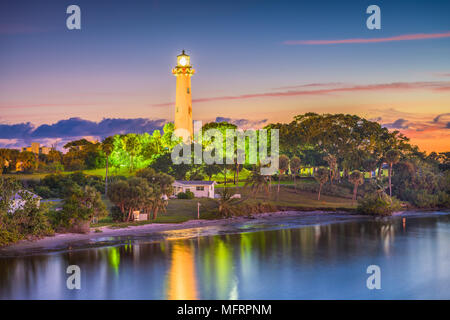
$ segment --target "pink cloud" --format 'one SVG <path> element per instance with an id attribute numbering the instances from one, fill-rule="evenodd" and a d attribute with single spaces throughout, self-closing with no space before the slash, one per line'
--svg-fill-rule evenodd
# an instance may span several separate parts
<path id="1" fill-rule="evenodd" d="M 223 96 L 192 99 L 195 103 L 215 101 L 238 100 L 255 98 L 266 97 L 282 97 L 291 96 L 314 95 L 326 95 L 334 93 L 345 92 L 371 91 L 388 90 L 399 90 L 422 89 L 430 89 L 436 91 L 443 91 L 450 86 L 450 82 L 397 82 L 393 83 L 387 83 L 367 85 L 350 85 L 342 87 L 313 90 L 293 90 L 259 93 L 247 94 L 232 96 Z M 158 107 L 169 106 L 175 104 L 172 102 L 164 103 L 152 105 Z"/>
<path id="2" fill-rule="evenodd" d="M 434 73 L 432 74 L 436 77 L 450 77 L 450 72 L 448 73 L 442 72 L 440 73 Z"/>
<path id="3" fill-rule="evenodd" d="M 443 38 L 450 37 L 450 31 L 442 33 L 438 33 L 424 34 L 425 33 L 417 34 L 408 34 L 390 37 L 380 38 L 358 38 L 348 39 L 326 40 L 293 40 L 285 41 L 284 44 L 289 45 L 317 45 L 338 44 L 361 43 L 367 43 L 390 42 L 394 41 L 417 40 Z"/>
<path id="4" fill-rule="evenodd" d="M 287 86 L 279 87 L 271 89 L 274 90 L 293 89 L 305 88 L 314 87 L 328 87 L 332 86 L 334 87 L 342 85 L 344 83 L 338 82 L 331 82 L 329 83 L 311 83 L 299 85 Z"/>

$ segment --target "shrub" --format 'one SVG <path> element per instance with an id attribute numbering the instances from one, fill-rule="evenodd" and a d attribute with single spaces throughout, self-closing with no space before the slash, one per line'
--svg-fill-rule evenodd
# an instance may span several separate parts
<path id="1" fill-rule="evenodd" d="M 37 172 L 44 173 L 58 173 L 64 171 L 64 166 L 59 162 L 54 162 L 47 164 L 43 162 L 40 162 L 38 166 Z"/>
<path id="2" fill-rule="evenodd" d="M 180 199 L 187 199 L 187 197 L 186 193 L 182 192 L 180 192 L 177 194 L 177 198 Z"/>
<path id="3" fill-rule="evenodd" d="M 387 194 L 378 192 L 380 193 L 376 193 L 368 194 L 358 201 L 357 211 L 363 214 L 381 216 L 387 216 L 392 215 L 392 213 L 401 209 L 401 202 L 394 197 L 390 198 Z"/>
<path id="4" fill-rule="evenodd" d="M 195 197 L 194 193 L 189 190 L 185 191 L 187 192 L 180 192 L 177 194 L 177 198 L 180 199 L 191 199 L 195 198 Z"/>
<path id="5" fill-rule="evenodd" d="M 400 200 L 407 201 L 419 208 L 429 208 L 448 207 L 450 203 L 450 190 L 449 175 L 438 171 L 437 169 L 422 161 L 413 162 L 406 161 L 398 163 L 394 167 L 394 174 L 392 178 L 393 188 L 394 193 Z"/>
<path id="6" fill-rule="evenodd" d="M 193 199 L 195 197 L 193 193 L 194 192 L 192 192 L 188 190 L 185 192 L 180 192 L 177 194 L 177 198 L 180 199 Z"/>
<path id="7" fill-rule="evenodd" d="M 55 194 L 52 191 L 48 186 L 36 186 L 34 189 L 35 192 L 41 197 L 45 199 L 48 199 L 54 197 Z"/>
<path id="8" fill-rule="evenodd" d="M 118 206 L 113 206 L 110 211 L 110 215 L 113 221 L 116 222 L 120 222 L 125 221 L 126 217 L 127 216 L 123 213 L 122 212 Z"/>
<path id="9" fill-rule="evenodd" d="M 38 194 L 44 198 L 64 198 L 69 195 L 78 187 L 90 186 L 95 188 L 98 192 L 103 192 L 105 186 L 103 178 L 99 176 L 86 175 L 81 172 L 76 172 L 70 175 L 56 174 L 50 174 L 44 177 L 38 184 L 34 183 L 30 185 L 31 181 L 29 180 L 25 182 Z"/>
<path id="10" fill-rule="evenodd" d="M 189 190 L 188 189 L 185 193 L 187 197 L 187 199 L 194 199 L 195 197 L 194 193 Z"/>
<path id="11" fill-rule="evenodd" d="M 53 230 L 48 219 L 48 215 L 49 209 L 46 204 L 42 204 L 38 207 L 36 203 L 31 197 L 25 200 L 25 204 L 22 209 L 18 210 L 13 213 L 14 217 L 19 220 L 17 224 L 20 233 L 26 237 L 38 237 L 45 236 L 53 234 Z"/>
<path id="12" fill-rule="evenodd" d="M 53 215 L 52 218 L 55 227 L 60 229 L 83 233 L 89 231 L 89 224 L 94 216 L 101 217 L 106 214 L 106 207 L 101 198 L 100 193 L 92 187 L 86 186 L 84 188 L 76 187 L 70 196 L 66 197 L 62 210 Z"/>
<path id="13" fill-rule="evenodd" d="M 45 236 L 53 234 L 53 231 L 48 220 L 48 207 L 43 204 L 39 206 L 37 204 L 37 200 L 32 198 L 32 195 L 26 192 L 21 192 L 21 196 L 24 201 L 23 206 L 13 212 L 7 210 L 4 205 L 0 205 L 0 245 L 7 245 L 23 239 L 34 238 Z"/>

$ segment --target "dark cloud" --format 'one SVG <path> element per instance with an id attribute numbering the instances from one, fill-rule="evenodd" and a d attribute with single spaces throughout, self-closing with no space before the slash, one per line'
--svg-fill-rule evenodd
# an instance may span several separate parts
<path id="1" fill-rule="evenodd" d="M 225 117 L 216 117 L 215 123 L 216 122 L 228 122 L 234 124 L 239 127 L 247 127 L 260 126 L 266 123 L 267 123 L 268 119 L 257 120 L 243 119 L 236 119 Z"/>
<path id="2" fill-rule="evenodd" d="M 408 126 L 408 121 L 404 119 L 400 118 L 391 123 L 387 123 L 383 125 L 384 127 L 392 129 L 408 129 L 409 125 Z"/>
<path id="3" fill-rule="evenodd" d="M 433 119 L 433 122 L 439 122 L 440 118 L 443 117 L 450 116 L 450 113 L 442 113 L 444 114 L 440 114 Z"/>
<path id="4" fill-rule="evenodd" d="M 156 129 L 161 129 L 168 120 L 162 119 L 156 119 L 154 120 L 142 118 L 129 119 L 117 118 L 108 118 L 104 119 L 99 122 L 92 121 L 79 118 L 72 118 L 65 120 L 61 120 L 51 125 L 45 124 L 35 127 L 30 123 L 10 124 L 0 124 L 0 139 L 17 139 L 16 145 L 26 144 L 30 141 L 42 141 L 46 139 L 56 138 L 62 141 L 70 140 L 74 138 L 86 136 L 93 136 L 101 139 L 105 137 L 117 134 L 137 133 L 152 132 Z"/>
<path id="5" fill-rule="evenodd" d="M 99 136 L 104 137 L 116 134 L 137 133 L 151 132 L 156 129 L 161 129 L 164 124 L 167 120 L 163 119 L 152 120 L 143 118 L 130 119 L 114 118 L 108 118 L 98 122 L 91 121 L 78 118 L 71 118 L 66 120 L 61 120 L 54 124 L 50 125 L 45 124 L 38 127 L 32 132 L 31 137 L 34 138 L 48 138 L 82 136 Z"/>
<path id="6" fill-rule="evenodd" d="M 8 125 L 10 124 L 0 124 L 0 139 L 25 139 L 30 136 L 34 128 L 32 124 L 28 122 L 29 123 L 23 123 Z"/>
<path id="7" fill-rule="evenodd" d="M 450 122 L 447 122 L 446 127 L 448 129 L 450 129 Z"/>

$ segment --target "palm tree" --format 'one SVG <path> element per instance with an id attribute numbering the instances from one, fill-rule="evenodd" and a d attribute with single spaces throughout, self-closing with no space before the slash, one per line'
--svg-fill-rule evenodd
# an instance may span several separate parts
<path id="1" fill-rule="evenodd" d="M 228 188 L 225 187 L 223 190 L 218 192 L 220 194 L 220 198 L 218 200 L 218 205 L 219 205 L 218 209 L 221 216 L 228 217 L 232 216 L 233 212 L 232 207 L 239 201 L 234 198 L 233 199 L 234 192 Z"/>
<path id="2" fill-rule="evenodd" d="M 349 175 L 349 180 L 354 186 L 352 201 L 352 206 L 357 196 L 357 190 L 359 185 L 363 184 L 364 180 L 364 176 L 363 175 L 360 171 L 356 170 Z"/>
<path id="3" fill-rule="evenodd" d="M 377 165 L 377 161 L 375 158 L 369 157 L 370 158 L 366 158 L 363 162 L 363 167 L 365 171 L 370 173 L 370 178 L 372 178 L 371 172 L 376 170 Z"/>
<path id="4" fill-rule="evenodd" d="M 320 202 L 320 197 L 322 188 L 324 184 L 328 181 L 329 175 L 329 170 L 325 168 L 322 167 L 320 168 L 314 172 L 314 176 L 318 183 L 319 183 L 318 199 Z"/>
<path id="5" fill-rule="evenodd" d="M 235 169 L 234 182 L 235 186 L 237 184 L 239 184 L 239 175 L 242 165 L 237 162 L 237 160 L 235 160 Z"/>
<path id="6" fill-rule="evenodd" d="M 330 154 L 329 154 L 323 158 L 328 163 L 329 167 L 330 183 L 331 185 L 333 182 L 333 180 L 337 173 L 337 162 L 336 157 Z"/>
<path id="7" fill-rule="evenodd" d="M 131 161 L 130 168 L 130 172 L 132 172 L 134 168 L 134 159 L 136 155 L 139 151 L 141 146 L 140 147 L 140 142 L 138 136 L 135 134 L 129 134 L 126 136 L 125 143 L 125 150 L 130 156 L 130 163 Z"/>
<path id="8" fill-rule="evenodd" d="M 391 181 L 393 164 L 397 164 L 400 159 L 400 155 L 401 155 L 399 151 L 394 149 L 390 149 L 386 154 L 386 158 L 385 156 L 386 161 L 389 165 L 388 177 L 389 181 L 389 194 L 392 198 L 392 186 Z"/>
<path id="9" fill-rule="evenodd" d="M 113 144 L 113 137 L 108 137 L 106 138 L 105 138 L 101 145 L 101 148 L 104 153 L 105 153 L 106 158 L 106 162 L 105 181 L 105 195 L 107 194 L 108 184 L 108 174 L 109 162 L 109 158 L 112 152 L 114 147 Z"/>
<path id="10" fill-rule="evenodd" d="M 203 170 L 208 177 L 210 182 L 211 180 L 213 175 L 217 174 L 221 172 L 221 169 L 219 165 L 215 164 L 205 164 Z"/>
<path id="11" fill-rule="evenodd" d="M 262 175 L 260 172 L 260 167 L 258 166 L 254 166 L 244 186 L 245 187 L 251 185 L 251 189 L 253 198 L 255 198 L 257 193 L 262 189 L 264 189 L 266 193 L 266 196 L 269 197 L 269 183 L 266 176 Z"/>
<path id="12" fill-rule="evenodd" d="M 296 182 L 296 177 L 297 173 L 300 168 L 301 164 L 301 159 L 295 156 L 290 160 L 290 164 L 291 174 L 293 174 L 294 186 L 296 194 L 297 193 Z"/>
<path id="13" fill-rule="evenodd" d="M 289 158 L 285 155 L 280 155 L 279 158 L 279 169 L 278 184 L 277 195 L 277 199 L 279 196 L 281 175 L 285 173 L 289 168 Z"/>

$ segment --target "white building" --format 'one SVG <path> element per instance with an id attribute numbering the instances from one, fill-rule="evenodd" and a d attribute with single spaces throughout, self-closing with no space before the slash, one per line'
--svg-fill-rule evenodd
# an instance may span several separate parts
<path id="1" fill-rule="evenodd" d="M 193 195 L 198 198 L 203 197 L 214 198 L 214 189 L 215 181 L 192 181 L 176 180 L 173 184 L 174 195 L 176 195 L 180 192 L 185 192 L 188 190 L 195 194 Z"/>

